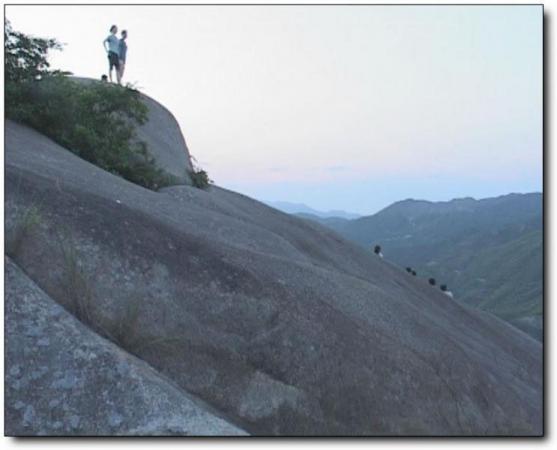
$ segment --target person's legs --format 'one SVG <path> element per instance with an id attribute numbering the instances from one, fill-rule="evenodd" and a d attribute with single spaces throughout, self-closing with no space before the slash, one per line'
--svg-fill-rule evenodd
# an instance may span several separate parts
<path id="1" fill-rule="evenodd" d="M 115 69 L 117 81 L 118 84 L 121 84 L 121 71 L 119 63 L 115 67 Z"/>
<path id="2" fill-rule="evenodd" d="M 111 57 L 109 52 L 108 57 L 108 61 L 109 65 L 108 76 L 111 83 L 112 81 L 112 68 L 113 66 Z"/>
<path id="3" fill-rule="evenodd" d="M 124 75 L 125 67 L 125 62 L 122 60 L 119 61 L 120 73 L 120 79 L 122 79 Z"/>
<path id="4" fill-rule="evenodd" d="M 120 73 L 119 60 L 118 55 L 110 51 L 109 56 L 109 77 L 111 82 L 113 81 L 112 76 L 112 68 L 114 68 L 116 76 L 117 83 L 120 84 Z"/>
<path id="5" fill-rule="evenodd" d="M 118 70 L 119 72 L 118 61 L 118 55 L 112 52 L 109 52 L 109 74 L 110 82 L 113 82 L 112 73 L 113 68 L 114 68 L 116 73 L 116 77 L 119 83 Z"/>

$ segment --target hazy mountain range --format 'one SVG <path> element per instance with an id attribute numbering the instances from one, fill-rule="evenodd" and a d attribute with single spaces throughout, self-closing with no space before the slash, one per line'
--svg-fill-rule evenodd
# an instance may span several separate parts
<path id="1" fill-rule="evenodd" d="M 322 218 L 307 214 L 299 215 L 319 222 L 333 229 L 347 238 L 367 248 L 377 244 L 381 245 L 385 257 L 403 267 L 411 267 L 418 272 L 418 276 L 433 277 L 441 284 L 447 284 L 458 300 L 491 312 L 511 322 L 540 339 L 542 326 L 543 262 L 543 196 L 539 193 L 525 194 L 512 194 L 480 200 L 465 198 L 444 202 L 432 202 L 420 200 L 406 200 L 398 202 L 373 215 L 351 220 L 340 218 Z"/>
<path id="2" fill-rule="evenodd" d="M 307 214 L 322 218 L 328 218 L 355 219 L 360 217 L 362 215 L 341 210 L 320 211 L 312 208 L 304 204 L 281 201 L 263 201 L 268 205 L 287 213 L 292 214 Z"/>

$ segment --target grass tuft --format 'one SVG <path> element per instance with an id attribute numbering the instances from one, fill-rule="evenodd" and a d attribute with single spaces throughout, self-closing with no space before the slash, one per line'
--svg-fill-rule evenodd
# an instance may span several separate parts
<path id="1" fill-rule="evenodd" d="M 29 205 L 31 206 L 17 208 L 15 218 L 12 225 L 7 227 L 6 231 L 5 252 L 9 257 L 16 258 L 19 254 L 23 245 L 33 232 L 42 222 L 42 218 L 38 208 L 34 205 Z"/>
<path id="2" fill-rule="evenodd" d="M 78 253 L 73 241 L 67 240 L 60 240 L 63 262 L 62 285 L 66 299 L 66 303 L 76 318 L 85 324 L 92 326 L 93 320 L 94 294 L 92 284 L 85 270 L 80 263 Z"/>

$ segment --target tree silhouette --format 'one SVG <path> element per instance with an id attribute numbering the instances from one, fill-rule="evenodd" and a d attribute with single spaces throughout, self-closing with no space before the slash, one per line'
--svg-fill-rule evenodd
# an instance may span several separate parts
<path id="1" fill-rule="evenodd" d="M 440 286 L 440 288 L 443 292 L 447 291 L 447 286 L 444 284 Z"/>
<path id="2" fill-rule="evenodd" d="M 412 268 L 410 267 L 406 267 L 406 271 L 409 273 L 412 273 Z"/>
<path id="3" fill-rule="evenodd" d="M 374 253 L 377 254 L 381 253 L 381 247 L 380 245 L 376 245 L 374 248 Z"/>
<path id="4" fill-rule="evenodd" d="M 33 81 L 40 77 L 51 74 L 64 73 L 57 71 L 50 71 L 50 65 L 47 58 L 49 50 L 62 50 L 62 45 L 55 39 L 33 37 L 14 30 L 8 20 L 5 20 L 4 34 L 5 78 L 5 82 L 14 82 Z"/>
<path id="5" fill-rule="evenodd" d="M 436 284 L 436 280 L 433 278 L 431 278 L 428 280 L 430 285 L 434 286 Z"/>

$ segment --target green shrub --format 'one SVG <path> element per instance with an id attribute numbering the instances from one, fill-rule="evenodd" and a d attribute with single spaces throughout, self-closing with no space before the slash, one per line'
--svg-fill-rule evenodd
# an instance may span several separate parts
<path id="1" fill-rule="evenodd" d="M 194 170 L 190 172 L 190 176 L 192 181 L 193 186 L 201 189 L 205 189 L 210 186 L 211 182 L 206 171 L 201 169 Z"/>
<path id="2" fill-rule="evenodd" d="M 193 166 L 193 170 L 189 172 L 189 173 L 193 186 L 200 189 L 207 189 L 213 181 L 209 177 L 207 172 L 199 167 L 196 158 L 192 155 L 189 156 Z"/>
<path id="3" fill-rule="evenodd" d="M 136 126 L 145 123 L 147 119 L 147 108 L 141 100 L 139 92 L 129 86 L 123 87 L 101 82 L 84 83 L 71 80 L 61 75 L 45 76 L 41 81 L 33 80 L 18 82 L 10 82 L 6 84 L 6 117 L 24 123 L 44 134 L 82 158 L 101 168 L 135 183 L 151 189 L 175 184 L 175 179 L 160 169 L 150 155 L 145 143 L 137 139 L 135 130 Z"/>

